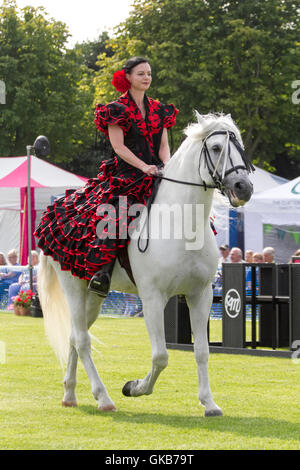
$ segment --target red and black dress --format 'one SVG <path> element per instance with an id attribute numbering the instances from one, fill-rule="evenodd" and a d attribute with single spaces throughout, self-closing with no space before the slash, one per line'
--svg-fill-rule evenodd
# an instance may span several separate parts
<path id="1" fill-rule="evenodd" d="M 129 239 L 124 237 L 124 232 L 121 237 L 122 224 L 128 226 L 131 221 L 127 215 L 128 206 L 134 203 L 140 203 L 145 204 L 151 193 L 154 180 L 116 155 L 100 164 L 98 176 L 89 180 L 85 186 L 75 191 L 67 190 L 65 196 L 56 200 L 53 205 L 48 206 L 34 235 L 39 238 L 38 245 L 44 253 L 60 263 L 62 270 L 68 270 L 80 278 L 88 280 L 105 264 L 109 263 L 116 257 L 118 248 L 122 248 L 129 243 Z M 178 110 L 172 105 L 164 105 L 157 101 L 145 96 L 146 117 L 143 119 L 140 111 L 128 91 L 117 100 L 106 105 L 97 105 L 95 113 L 95 121 L 97 128 L 108 136 L 108 125 L 117 125 L 122 128 L 124 135 L 124 144 L 138 157 L 149 165 L 161 165 L 158 155 L 163 129 L 174 125 Z M 104 204 L 115 206 L 115 237 L 100 238 L 96 225 L 106 217 L 98 208 Z M 127 218 L 127 225 L 124 219 L 124 213 Z"/>

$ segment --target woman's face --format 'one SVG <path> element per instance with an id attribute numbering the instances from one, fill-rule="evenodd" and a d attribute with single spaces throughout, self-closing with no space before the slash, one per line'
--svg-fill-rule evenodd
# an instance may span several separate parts
<path id="1" fill-rule="evenodd" d="M 145 92 L 150 87 L 152 79 L 151 72 L 151 68 L 149 64 L 145 62 L 137 65 L 131 70 L 130 74 L 126 74 L 126 78 L 130 81 L 131 85 L 131 88 L 139 91 L 143 91 Z"/>
<path id="2" fill-rule="evenodd" d="M 13 254 L 9 254 L 11 255 L 8 255 L 8 260 L 11 265 L 15 265 L 17 262 L 17 255 Z"/>

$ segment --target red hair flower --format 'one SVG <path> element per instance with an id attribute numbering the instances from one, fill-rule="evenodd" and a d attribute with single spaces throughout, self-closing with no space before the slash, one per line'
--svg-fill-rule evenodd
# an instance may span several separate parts
<path id="1" fill-rule="evenodd" d="M 116 88 L 116 90 L 122 93 L 124 93 L 129 89 L 131 85 L 129 81 L 127 80 L 124 69 L 116 71 L 113 75 L 112 85 Z"/>

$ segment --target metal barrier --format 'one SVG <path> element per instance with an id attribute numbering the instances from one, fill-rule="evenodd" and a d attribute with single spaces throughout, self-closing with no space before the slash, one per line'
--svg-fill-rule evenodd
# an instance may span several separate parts
<path id="1" fill-rule="evenodd" d="M 222 297 L 214 297 L 213 303 L 222 302 L 222 342 L 209 342 L 211 352 L 224 352 L 261 355 L 272 355 L 290 357 L 293 350 L 299 345 L 300 335 L 300 264 L 269 264 L 223 263 L 223 274 Z M 188 334 L 190 326 L 187 306 L 181 297 L 180 304 L 174 297 L 167 305 L 165 311 L 165 328 L 167 344 L 170 348 L 192 349 L 192 333 Z M 246 341 L 246 309 L 249 305 L 251 312 L 250 317 L 251 341 Z M 251 283 L 251 289 L 246 289 L 246 270 Z M 185 331 L 185 341 L 183 342 L 182 331 Z M 184 315 L 180 314 L 184 309 Z"/>

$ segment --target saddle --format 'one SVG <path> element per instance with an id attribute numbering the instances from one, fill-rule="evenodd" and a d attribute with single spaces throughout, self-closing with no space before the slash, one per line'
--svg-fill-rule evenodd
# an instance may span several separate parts
<path id="1" fill-rule="evenodd" d="M 122 268 L 126 270 L 127 274 L 134 285 L 136 285 L 132 271 L 129 259 L 128 252 L 128 245 L 125 246 L 125 247 L 118 250 L 118 254 L 117 257 Z M 151 206 L 154 200 L 158 190 L 161 180 L 161 178 L 157 178 L 154 182 L 151 194 L 147 201 L 146 205 L 148 212 L 148 217 L 149 217 Z"/>
<path id="2" fill-rule="evenodd" d="M 127 274 L 135 286 L 136 284 L 133 276 L 131 267 L 128 254 L 128 246 L 125 246 L 125 247 L 118 250 L 118 254 L 117 257 L 122 268 L 123 268 L 126 270 Z"/>

